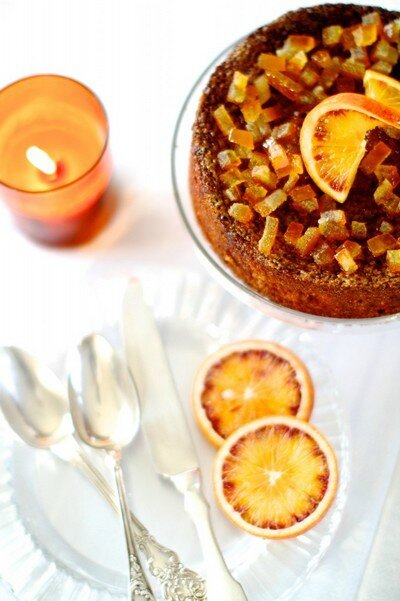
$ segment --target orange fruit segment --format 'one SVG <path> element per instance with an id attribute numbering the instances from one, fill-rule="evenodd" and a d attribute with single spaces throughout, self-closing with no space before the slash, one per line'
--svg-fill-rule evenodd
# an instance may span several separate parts
<path id="1" fill-rule="evenodd" d="M 338 470 L 336 456 L 331 446 L 321 433 L 307 422 L 294 418 L 276 416 L 255 421 L 245 425 L 228 438 L 218 452 L 214 468 L 214 486 L 217 500 L 222 510 L 232 522 L 250 534 L 265 538 L 278 539 L 294 537 L 301 534 L 318 523 L 332 505 L 338 486 Z"/>
<path id="2" fill-rule="evenodd" d="M 365 95 L 376 100 L 387 106 L 394 108 L 395 110 L 400 111 L 400 82 L 397 80 L 385 74 L 372 70 L 366 70 L 364 77 Z"/>
<path id="3" fill-rule="evenodd" d="M 198 370 L 194 380 L 192 396 L 194 412 L 198 425 L 208 440 L 216 446 L 220 446 L 227 437 L 243 425 L 259 418 L 274 415 L 296 416 L 305 420 L 309 418 L 312 410 L 314 394 L 311 378 L 306 367 L 293 352 L 277 343 L 257 340 L 249 340 L 226 345 L 205 360 Z"/>
<path id="4" fill-rule="evenodd" d="M 359 165 L 366 151 L 366 143 L 365 138 L 368 131 L 378 126 L 388 125 L 400 129 L 400 111 L 385 105 L 372 98 L 360 94 L 348 93 L 343 93 L 332 96 L 321 102 L 310 111 L 304 120 L 300 134 L 300 145 L 303 161 L 310 176 L 319 188 L 337 201 L 342 203 L 346 200 L 356 176 Z"/>

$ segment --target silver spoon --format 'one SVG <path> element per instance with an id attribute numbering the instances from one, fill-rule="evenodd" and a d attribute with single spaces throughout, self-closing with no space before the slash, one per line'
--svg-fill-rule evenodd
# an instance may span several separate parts
<path id="1" fill-rule="evenodd" d="M 51 452 L 62 460 L 75 466 L 94 484 L 114 510 L 119 512 L 119 505 L 114 490 L 91 462 L 90 458 L 76 441 L 65 388 L 57 376 L 41 361 L 24 350 L 11 346 L 0 348 L 0 406 L 11 429 L 28 445 Z M 176 553 L 157 542 L 131 511 L 131 522 L 150 571 L 162 586 L 165 598 L 174 601 L 204 601 L 206 597 L 204 580 L 195 572 L 184 567 Z"/>
<path id="2" fill-rule="evenodd" d="M 85 443 L 97 449 L 104 449 L 112 460 L 113 464 L 125 534 L 130 570 L 130 599 L 155 600 L 149 584 L 138 559 L 138 544 L 130 522 L 129 508 L 121 465 L 122 449 L 132 441 L 140 426 L 140 414 L 136 389 L 128 371 L 108 341 L 102 336 L 94 334 L 84 338 L 79 346 L 70 356 L 69 395 L 71 412 L 76 431 Z"/>

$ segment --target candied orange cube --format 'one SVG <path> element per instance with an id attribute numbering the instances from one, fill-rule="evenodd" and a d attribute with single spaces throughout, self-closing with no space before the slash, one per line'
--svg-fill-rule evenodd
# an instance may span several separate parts
<path id="1" fill-rule="evenodd" d="M 295 52 L 301 51 L 308 52 L 313 49 L 316 45 L 316 41 L 314 37 L 307 35 L 289 35 L 285 41 L 284 46 L 289 52 Z"/>
<path id="2" fill-rule="evenodd" d="M 321 101 L 328 97 L 324 89 L 321 85 L 318 85 L 313 88 L 312 92 L 315 98 L 319 101 Z"/>
<path id="3" fill-rule="evenodd" d="M 256 121 L 252 122 L 246 123 L 246 129 L 252 133 L 255 142 L 258 142 L 262 140 L 266 137 L 270 135 L 271 131 L 271 128 L 269 124 L 269 119 L 264 113 L 265 109 L 260 114 Z"/>
<path id="4" fill-rule="evenodd" d="M 378 165 L 374 171 L 379 183 L 382 183 L 386 178 L 391 185 L 393 189 L 400 183 L 400 176 L 397 167 L 394 165 Z"/>
<path id="5" fill-rule="evenodd" d="M 301 223 L 297 222 L 291 222 L 288 227 L 284 235 L 284 239 L 287 244 L 291 245 L 295 245 L 297 241 L 302 235 L 304 228 L 304 227 Z"/>
<path id="6" fill-rule="evenodd" d="M 341 268 L 346 274 L 350 274 L 355 272 L 358 268 L 357 264 L 354 260 L 350 252 L 345 248 L 343 248 L 337 252 L 336 252 L 334 256 Z"/>
<path id="7" fill-rule="evenodd" d="M 295 81 L 284 74 L 279 72 L 271 71 L 266 70 L 266 76 L 268 81 L 271 86 L 277 90 L 283 95 L 291 100 L 298 101 L 304 89 L 300 83 Z"/>
<path id="8" fill-rule="evenodd" d="M 332 58 L 328 50 L 324 49 L 320 49 L 313 53 L 311 57 L 311 60 L 321 68 L 325 68 L 332 65 Z"/>
<path id="9" fill-rule="evenodd" d="M 264 231 L 262 236 L 258 244 L 259 251 L 266 256 L 270 255 L 276 239 L 278 231 L 279 223 L 279 219 L 275 217 L 271 216 L 267 216 L 266 219 Z"/>
<path id="10" fill-rule="evenodd" d="M 269 163 L 269 159 L 267 154 L 262 152 L 254 151 L 249 158 L 249 168 L 252 169 L 256 166 L 264 165 L 268 165 Z"/>
<path id="11" fill-rule="evenodd" d="M 266 75 L 264 74 L 258 76 L 254 81 L 254 85 L 257 90 L 259 100 L 262 105 L 269 100 L 271 96 L 271 92 Z"/>
<path id="12" fill-rule="evenodd" d="M 235 145 L 234 150 L 238 157 L 242 159 L 250 159 L 252 155 L 252 150 L 249 149 L 239 145 Z"/>
<path id="13" fill-rule="evenodd" d="M 304 200 L 311 198 L 315 198 L 316 194 L 314 190 L 311 186 L 307 184 L 307 185 L 300 186 L 293 189 L 290 194 L 291 198 L 295 201 L 299 201 Z"/>
<path id="14" fill-rule="evenodd" d="M 213 113 L 213 115 L 216 121 L 218 126 L 224 135 L 228 135 L 231 130 L 235 127 L 235 125 L 230 115 L 226 109 L 224 105 L 220 105 Z"/>
<path id="15" fill-rule="evenodd" d="M 398 18 L 384 26 L 384 31 L 386 36 L 390 42 L 396 43 L 400 42 L 400 18 Z"/>
<path id="16" fill-rule="evenodd" d="M 311 213 L 318 210 L 318 202 L 316 198 L 314 197 L 310 197 L 312 198 L 306 198 L 299 200 L 295 200 L 293 203 L 294 208 L 298 211 L 300 212 L 307 213 Z"/>
<path id="17" fill-rule="evenodd" d="M 241 196 L 241 192 L 238 186 L 232 185 L 234 186 L 231 186 L 225 190 L 224 191 L 224 195 L 232 202 L 234 202 L 240 200 Z"/>
<path id="18" fill-rule="evenodd" d="M 241 163 L 241 159 L 237 155 L 235 151 L 230 149 L 222 151 L 218 153 L 217 157 L 220 167 L 225 170 L 230 169 L 234 167 L 238 167 Z"/>
<path id="19" fill-rule="evenodd" d="M 349 50 L 353 47 L 355 47 L 355 40 L 353 35 L 353 31 L 359 26 L 355 25 L 351 26 L 344 29 L 343 30 L 341 38 L 341 44 L 345 50 Z"/>
<path id="20" fill-rule="evenodd" d="M 262 114 L 268 122 L 271 122 L 275 120 L 280 118 L 283 114 L 282 109 L 279 105 L 273 105 L 262 110 Z"/>
<path id="21" fill-rule="evenodd" d="M 229 141 L 233 142 L 248 149 L 252 150 L 254 147 L 254 141 L 253 134 L 246 130 L 239 129 L 233 128 L 229 133 L 228 137 Z"/>
<path id="22" fill-rule="evenodd" d="M 272 172 L 268 165 L 264 164 L 265 165 L 257 165 L 252 168 L 251 174 L 254 180 L 255 180 L 266 186 L 267 188 L 272 189 L 276 188 L 277 182 L 277 178 L 276 174 Z"/>
<path id="23" fill-rule="evenodd" d="M 291 121 L 289 121 L 274 127 L 271 136 L 277 140 L 282 139 L 293 138 L 297 135 L 298 129 L 295 123 Z"/>
<path id="24" fill-rule="evenodd" d="M 362 254 L 362 248 L 360 244 L 351 240 L 347 240 L 336 250 L 338 251 L 343 249 L 343 248 L 347 249 L 353 258 L 354 259 L 360 258 Z"/>
<path id="25" fill-rule="evenodd" d="M 319 79 L 319 75 L 315 69 L 314 70 L 313 66 L 308 63 L 303 69 L 300 75 L 301 80 L 307 87 L 311 88 L 316 85 Z"/>
<path id="26" fill-rule="evenodd" d="M 390 74 L 393 68 L 393 65 L 385 61 L 378 61 L 374 63 L 373 63 L 371 67 L 372 70 L 388 75 Z"/>
<path id="27" fill-rule="evenodd" d="M 318 203 L 319 205 L 319 209 L 320 213 L 323 213 L 328 211 L 335 210 L 336 206 L 336 202 L 332 197 L 327 194 L 323 194 L 319 199 Z"/>
<path id="28" fill-rule="evenodd" d="M 356 62 L 351 59 L 346 59 L 341 63 L 340 67 L 340 71 L 347 76 L 351 77 L 355 79 L 363 79 L 365 74 L 365 67 L 362 63 Z"/>
<path id="29" fill-rule="evenodd" d="M 266 196 L 267 190 L 262 186 L 256 184 L 250 183 L 246 187 L 243 197 L 243 199 L 248 201 L 252 205 L 256 204 Z"/>
<path id="30" fill-rule="evenodd" d="M 233 217 L 236 220 L 242 223 L 247 223 L 251 220 L 253 216 L 253 212 L 251 208 L 247 205 L 242 203 L 235 203 L 230 206 L 228 211 L 229 215 Z"/>
<path id="31" fill-rule="evenodd" d="M 391 153 L 391 149 L 383 141 L 379 141 L 369 152 L 364 158 L 360 164 L 360 168 L 364 173 L 368 175 L 372 174 L 375 170 Z"/>
<path id="32" fill-rule="evenodd" d="M 395 274 L 396 274 L 400 273 L 400 249 L 395 249 L 397 250 L 388 250 L 386 254 L 386 262 L 390 273 Z"/>
<path id="33" fill-rule="evenodd" d="M 367 228 L 366 223 L 353 220 L 351 223 L 351 232 L 352 236 L 358 239 L 365 239 L 367 236 Z"/>
<path id="34" fill-rule="evenodd" d="M 393 186 L 389 180 L 385 179 L 382 182 L 374 192 L 374 196 L 375 200 L 380 200 L 380 199 L 388 196 L 392 193 L 393 189 Z"/>
<path id="35" fill-rule="evenodd" d="M 391 224 L 387 221 L 383 220 L 381 223 L 379 228 L 380 232 L 385 233 L 392 233 L 394 229 L 393 225 Z"/>
<path id="36" fill-rule="evenodd" d="M 286 58 L 277 56 L 275 54 L 265 53 L 261 53 L 258 58 L 257 65 L 262 69 L 270 71 L 284 71 L 286 67 Z"/>
<path id="37" fill-rule="evenodd" d="M 298 51 L 293 57 L 288 60 L 287 65 L 287 70 L 292 72 L 296 74 L 300 73 L 308 61 L 308 58 L 304 51 Z"/>
<path id="38" fill-rule="evenodd" d="M 244 182 L 245 178 L 242 172 L 241 172 L 236 168 L 232 168 L 221 174 L 220 178 L 223 184 L 227 187 L 237 185 Z"/>
<path id="39" fill-rule="evenodd" d="M 300 255 L 304 257 L 311 254 L 315 248 L 321 237 L 321 234 L 318 227 L 308 227 L 304 233 L 297 241 L 295 246 Z"/>
<path id="40" fill-rule="evenodd" d="M 399 58 L 399 53 L 397 49 L 392 46 L 388 41 L 381 39 L 376 44 L 372 52 L 371 57 L 374 61 L 383 61 L 391 65 L 395 65 Z"/>
<path id="41" fill-rule="evenodd" d="M 302 174 L 304 171 L 304 167 L 301 155 L 297 154 L 290 154 L 291 173 L 298 174 Z"/>
<path id="42" fill-rule="evenodd" d="M 247 123 L 254 123 L 259 117 L 261 113 L 261 104 L 259 100 L 254 98 L 247 98 L 243 103 L 241 107 L 241 111 L 246 122 Z"/>
<path id="43" fill-rule="evenodd" d="M 296 210 L 303 212 L 310 213 L 319 209 L 318 200 L 317 200 L 315 192 L 312 187 L 308 185 L 298 187 L 294 188 L 290 193 L 290 195 L 293 200 L 293 205 Z"/>
<path id="44" fill-rule="evenodd" d="M 363 64 L 364 66 L 369 67 L 370 65 L 370 61 L 368 51 L 365 47 L 357 47 L 350 49 L 350 59 L 354 62 L 358 62 Z"/>
<path id="45" fill-rule="evenodd" d="M 264 144 L 266 148 L 272 165 L 278 177 L 284 177 L 283 173 L 287 170 L 286 175 L 289 175 L 291 165 L 287 154 L 283 146 L 275 141 L 273 138 L 268 138 Z"/>
<path id="46" fill-rule="evenodd" d="M 281 206 L 287 199 L 286 193 L 283 190 L 279 189 L 273 192 L 263 200 L 255 205 L 254 208 L 261 216 L 265 217 L 269 215 Z"/>
<path id="47" fill-rule="evenodd" d="M 399 245 L 395 237 L 388 233 L 384 233 L 373 237 L 367 240 L 367 244 L 370 251 L 373 255 L 375 257 L 381 256 L 388 250 L 394 249 Z"/>
<path id="48" fill-rule="evenodd" d="M 227 99 L 228 101 L 233 103 L 240 104 L 245 100 L 246 95 L 246 91 L 248 80 L 248 76 L 244 74 L 239 71 L 235 71 L 233 77 L 233 78 L 228 90 Z"/>
<path id="49" fill-rule="evenodd" d="M 378 34 L 382 34 L 383 27 L 381 17 L 379 13 L 375 11 L 371 11 L 373 12 L 367 13 L 368 14 L 362 16 L 362 24 L 367 25 L 371 24 L 375 24 L 377 28 Z"/>
<path id="50" fill-rule="evenodd" d="M 329 89 L 334 83 L 339 75 L 341 65 L 339 61 L 335 57 L 332 61 L 331 65 L 323 69 L 319 82 L 325 90 Z"/>
<path id="51" fill-rule="evenodd" d="M 299 174 L 295 173 L 291 171 L 288 178 L 283 187 L 283 190 L 287 193 L 289 193 L 296 185 L 299 179 Z"/>
<path id="52" fill-rule="evenodd" d="M 334 260 L 334 251 L 329 244 L 329 243 L 323 240 L 319 242 L 312 254 L 314 260 L 317 265 L 324 268 L 328 267 L 332 265 Z"/>
<path id="53" fill-rule="evenodd" d="M 355 41 L 356 46 L 363 47 L 372 45 L 376 41 L 378 36 L 378 32 L 377 25 L 373 23 L 369 24 L 363 24 L 355 28 L 352 33 Z"/>
<path id="54" fill-rule="evenodd" d="M 349 234 L 346 225 L 346 213 L 342 210 L 330 210 L 322 213 L 318 221 L 319 229 L 320 233 L 329 240 L 344 240 L 348 238 Z"/>
<path id="55" fill-rule="evenodd" d="M 343 28 L 339 25 L 334 25 L 323 28 L 322 33 L 322 41 L 324 46 L 333 46 L 339 44 L 343 32 Z"/>
<path id="56" fill-rule="evenodd" d="M 245 101 L 248 100 L 253 99 L 259 100 L 257 88 L 253 85 L 252 84 L 248 84 L 246 90 L 246 94 Z"/>

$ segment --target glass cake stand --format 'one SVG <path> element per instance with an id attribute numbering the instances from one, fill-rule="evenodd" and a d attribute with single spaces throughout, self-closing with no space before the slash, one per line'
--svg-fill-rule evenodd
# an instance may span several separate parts
<path id="1" fill-rule="evenodd" d="M 172 153 L 172 182 L 179 212 L 197 250 L 199 258 L 203 262 L 210 273 L 223 287 L 240 300 L 269 316 L 303 328 L 323 330 L 331 332 L 370 332 L 383 326 L 392 327 L 399 324 L 400 313 L 381 317 L 361 319 L 354 319 L 332 318 L 309 314 L 282 306 L 272 301 L 250 287 L 233 273 L 215 252 L 203 233 L 198 223 L 193 207 L 189 186 L 189 167 L 192 127 L 201 95 L 217 65 L 222 63 L 240 39 L 218 55 L 198 78 L 189 93 L 181 109 L 173 136 Z"/>

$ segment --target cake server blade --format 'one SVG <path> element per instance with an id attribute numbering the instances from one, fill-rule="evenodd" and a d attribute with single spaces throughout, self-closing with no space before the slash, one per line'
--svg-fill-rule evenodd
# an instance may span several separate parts
<path id="1" fill-rule="evenodd" d="M 142 287 L 139 281 L 133 280 L 129 285 L 124 298 L 122 324 L 125 352 L 129 368 L 138 388 L 142 412 L 142 425 L 150 450 L 156 471 L 165 476 L 173 476 L 199 468 L 200 464 L 192 442 L 187 423 L 176 389 L 168 362 L 159 333 L 157 329 L 151 309 L 144 303 Z"/>

